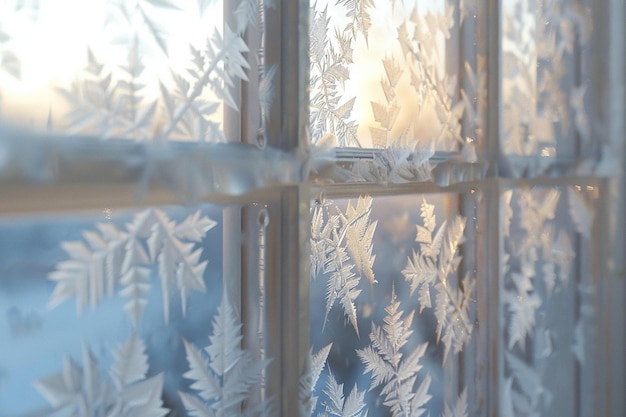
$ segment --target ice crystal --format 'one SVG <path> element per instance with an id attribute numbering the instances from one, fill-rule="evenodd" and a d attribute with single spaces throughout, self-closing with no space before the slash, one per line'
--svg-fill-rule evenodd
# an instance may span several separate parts
<path id="1" fill-rule="evenodd" d="M 537 413 L 543 404 L 549 404 L 552 398 L 552 394 L 542 385 L 542 373 L 536 368 L 530 365 L 510 352 L 505 352 L 507 366 L 511 369 L 513 377 L 512 379 L 515 385 L 510 392 L 512 405 L 511 409 L 517 409 L 519 415 L 533 415 L 533 413 Z"/>
<path id="2" fill-rule="evenodd" d="M 342 5 L 347 8 L 347 15 L 352 21 L 351 27 L 353 36 L 356 37 L 357 33 L 360 33 L 367 39 L 369 29 L 371 26 L 371 19 L 370 10 L 374 4 L 373 0 L 337 0 L 337 4 Z"/>
<path id="3" fill-rule="evenodd" d="M 424 200 L 421 206 L 421 215 L 424 225 L 418 225 L 416 241 L 419 245 L 419 251 L 414 251 L 402 273 L 410 285 L 411 296 L 417 290 L 420 307 L 420 313 L 426 308 L 434 308 L 434 312 L 437 319 L 437 340 L 443 341 L 444 347 L 444 363 L 451 348 L 458 354 L 470 340 L 473 328 L 470 312 L 470 307 L 475 284 L 475 280 L 468 275 L 462 280 L 460 288 L 456 288 L 452 279 L 456 277 L 461 257 L 458 253 L 458 247 L 462 243 L 466 220 L 461 216 L 457 216 L 450 220 L 444 221 L 437 230 L 436 217 L 434 213 L 435 207 Z M 434 305 L 432 292 L 434 290 Z"/>
<path id="4" fill-rule="evenodd" d="M 300 405 L 304 413 L 309 413 L 316 409 L 318 401 L 318 396 L 314 394 L 320 391 L 316 388 L 321 374 L 325 366 L 329 354 L 332 347 L 332 343 L 324 347 L 314 354 L 310 351 L 307 371 L 301 376 L 300 380 L 299 393 Z"/>
<path id="5" fill-rule="evenodd" d="M 549 410 L 553 395 L 548 386 L 544 386 L 544 379 L 556 358 L 570 355 L 581 361 L 585 351 L 581 337 L 586 320 L 582 312 L 568 338 L 559 330 L 551 328 L 550 306 L 557 305 L 563 297 L 571 297 L 572 292 L 567 288 L 573 284 L 570 273 L 575 256 L 569 231 L 563 227 L 563 222 L 556 214 L 569 213 L 571 222 L 569 227 L 584 232 L 584 225 L 593 214 L 580 190 L 568 189 L 567 199 L 561 203 L 561 194 L 558 188 L 547 187 L 532 189 L 520 189 L 505 192 L 501 200 L 505 213 L 503 226 L 509 230 L 503 234 L 504 259 L 502 303 L 506 316 L 504 341 L 506 345 L 505 357 L 506 371 L 510 376 L 505 387 L 503 410 L 505 415 L 522 415 L 527 416 L 541 414 Z M 582 309 L 584 303 L 584 295 L 581 290 L 579 302 Z"/>
<path id="6" fill-rule="evenodd" d="M 143 90 L 145 86 L 141 78 L 145 68 L 139 56 L 137 39 L 129 52 L 127 65 L 120 67 L 121 73 L 114 82 L 112 70 L 106 70 L 104 65 L 100 63 L 92 51 L 88 51 L 88 64 L 81 76 L 75 80 L 70 90 L 59 89 L 59 91 L 71 104 L 74 110 L 67 115 L 68 132 L 98 131 L 104 139 L 114 136 L 126 137 L 131 136 L 138 139 L 146 139 L 152 137 L 153 133 L 151 126 L 158 103 L 154 100 L 145 100 Z"/>
<path id="7" fill-rule="evenodd" d="M 187 74 L 191 77 L 190 81 L 178 74 L 173 73 L 172 77 L 177 88 L 172 93 L 162 85 L 161 91 L 168 121 L 160 135 L 166 137 L 177 133 L 187 134 L 202 141 L 216 139 L 205 137 L 206 132 L 214 131 L 208 128 L 211 123 L 207 118 L 215 112 L 220 103 L 201 98 L 206 88 L 210 90 L 227 105 L 234 109 L 238 110 L 238 105 L 230 92 L 230 88 L 236 80 L 248 80 L 245 71 L 250 67 L 244 55 L 249 50 L 241 34 L 232 31 L 226 23 L 222 34 L 216 29 L 211 38 L 207 40 L 204 51 L 190 46 L 192 62 Z"/>
<path id="8" fill-rule="evenodd" d="M 455 150 L 465 143 L 465 138 L 461 136 L 461 118 L 466 110 L 472 113 L 468 115 L 469 124 L 464 135 L 477 140 L 481 133 L 476 127 L 481 121 L 476 115 L 477 102 L 472 101 L 485 90 L 479 83 L 487 79 L 477 75 L 483 69 L 467 64 L 474 82 L 472 89 L 459 100 L 456 78 L 442 71 L 444 59 L 440 45 L 441 40 L 448 39 L 455 22 L 455 7 L 447 3 L 442 10 L 437 9 L 426 12 L 405 2 L 375 2 L 371 0 L 335 0 L 313 2 L 311 8 L 310 52 L 311 62 L 311 129 L 314 142 L 326 135 L 333 135 L 340 146 L 371 146 L 384 148 L 391 146 L 407 147 L 418 139 L 422 149 L 435 149 Z M 369 43 L 369 33 L 394 33 L 398 34 Z M 372 85 L 379 82 L 375 91 L 370 87 L 355 94 L 360 85 Z M 461 2 L 462 13 L 466 12 L 465 2 Z M 473 2 L 466 8 L 474 12 Z"/>
<path id="9" fill-rule="evenodd" d="M 209 6 L 209 2 L 199 2 L 196 6 L 182 5 L 170 0 L 138 0 L 127 2 L 117 0 L 110 2 L 105 27 L 119 43 L 130 45 L 127 63 L 116 67 L 100 63 L 89 45 L 89 59 L 86 67 L 78 75 L 71 88 L 64 87 L 59 89 L 72 108 L 67 116 L 67 128 L 70 133 L 91 133 L 104 137 L 129 137 L 135 139 L 194 139 L 200 141 L 223 141 L 224 137 L 217 115 L 221 106 L 228 106 L 236 110 L 240 108 L 240 99 L 233 96 L 232 89 L 238 83 L 248 80 L 247 71 L 250 67 L 249 49 L 244 39 L 246 30 L 255 25 L 260 25 L 259 19 L 261 3 L 256 0 L 242 0 L 234 11 L 234 28 L 226 23 L 203 39 L 189 39 L 189 63 L 183 72 L 172 64 L 169 77 L 161 71 L 158 76 L 150 69 L 146 72 L 145 63 L 153 55 L 164 55 L 165 61 L 169 59 L 172 34 L 167 19 L 173 12 L 200 20 Z M 262 117 L 266 124 L 269 114 L 268 108 L 272 98 L 272 79 L 276 69 L 265 68 L 264 62 L 259 62 L 259 94 Z M 160 86 L 160 97 L 156 97 L 152 87 Z M 253 56 L 264 57 L 263 49 Z M 151 52 L 147 57 L 142 55 L 146 49 Z M 201 48 L 198 41 L 205 43 Z"/>
<path id="10" fill-rule="evenodd" d="M 375 257 L 372 253 L 372 239 L 378 222 L 370 219 L 372 207 L 372 197 L 359 197 L 355 207 L 349 201 L 345 214 L 336 206 L 337 215 L 331 215 L 327 207 L 319 206 L 314 209 L 312 214 L 311 259 L 311 270 L 312 278 L 316 279 L 320 274 L 328 278 L 326 286 L 326 313 L 325 322 L 332 307 L 338 302 L 342 307 L 345 314 L 358 335 L 357 314 L 354 302 L 361 292 L 358 287 L 361 277 L 365 276 L 372 286 L 375 282 L 373 267 Z"/>
<path id="11" fill-rule="evenodd" d="M 310 105 L 312 132 L 323 134 L 332 134 L 339 138 L 342 145 L 358 145 L 357 130 L 358 126 L 349 118 L 356 98 L 343 98 L 341 92 L 341 88 L 349 77 L 348 65 L 351 60 L 351 52 L 349 40 L 345 34 L 335 34 L 338 40 L 339 48 L 335 47 L 328 39 L 330 19 L 327 14 L 327 8 L 322 11 L 312 10 L 310 53 L 311 59 L 311 73 L 310 77 L 311 93 Z"/>
<path id="12" fill-rule="evenodd" d="M 454 407 L 452 407 L 447 404 L 446 403 L 444 413 L 442 417 L 468 417 L 468 410 L 467 391 L 466 387 L 459 396 Z"/>
<path id="13" fill-rule="evenodd" d="M 134 334 L 131 338 L 114 352 L 114 362 L 110 371 L 111 380 L 101 378 L 98 371 L 99 365 L 90 348 L 86 344 L 83 349 L 83 363 L 81 367 L 70 358 L 66 359 L 63 368 L 59 373 L 36 381 L 35 386 L 55 410 L 50 415 L 144 417 L 163 417 L 170 411 L 163 407 L 162 397 L 163 381 L 163 373 L 147 378 L 148 365 L 144 342 Z"/>
<path id="14" fill-rule="evenodd" d="M 344 384 L 339 384 L 331 372 L 329 375 L 324 393 L 328 400 L 326 401 L 324 406 L 325 412 L 322 414 L 318 414 L 318 416 L 354 417 L 363 417 L 367 415 L 367 409 L 364 401 L 365 391 L 358 391 L 356 384 L 346 398 L 344 395 Z"/>
<path id="15" fill-rule="evenodd" d="M 407 315 L 401 309 L 394 290 L 392 290 L 392 296 L 390 304 L 385 308 L 386 314 L 382 328 L 373 323 L 370 336 L 371 345 L 357 351 L 358 356 L 365 365 L 367 373 L 371 373 L 372 379 L 371 389 L 382 386 L 381 394 L 384 398 L 383 404 L 391 409 L 391 416 L 419 417 L 425 413 L 424 405 L 430 400 L 431 396 L 428 392 L 432 378 L 428 374 L 417 387 L 417 374 L 422 367 L 420 361 L 425 354 L 428 343 L 419 344 L 407 354 L 403 349 L 407 344 L 412 333 L 411 326 L 414 315 L 414 310 Z"/>
<path id="16" fill-rule="evenodd" d="M 564 283 L 568 280 L 568 267 L 572 254 L 567 236 L 560 233 L 558 239 L 554 239 L 553 221 L 560 194 L 557 189 L 550 189 L 544 194 L 543 201 L 537 199 L 531 190 L 520 190 L 514 194 L 509 193 L 504 195 L 503 203 L 511 206 L 515 203 L 519 206 L 516 211 L 523 233 L 507 233 L 507 262 L 508 288 L 504 293 L 503 297 L 508 315 L 508 345 L 510 349 L 517 343 L 524 349 L 526 337 L 532 333 L 535 325 L 535 316 L 543 302 L 537 291 L 537 267 L 541 268 L 544 288 L 549 296 L 558 281 Z M 512 206 L 508 213 L 513 216 Z M 510 222 L 508 228 L 515 227 Z M 556 272 L 556 267 L 560 268 L 557 276 Z M 512 199 L 513 194 L 517 198 Z"/>
<path id="17" fill-rule="evenodd" d="M 590 138 L 590 129 L 584 97 L 587 86 L 587 77 L 572 77 L 579 65 L 576 56 L 580 54 L 587 40 L 588 23 L 584 17 L 586 13 L 574 6 L 555 0 L 544 1 L 538 8 L 529 7 L 527 2 L 517 0 L 512 3 L 503 20 L 503 89 L 505 93 L 504 122 L 504 137 L 503 146 L 506 153 L 531 156 L 552 147 L 564 139 L 573 141 L 578 134 L 586 143 Z"/>
<path id="18" fill-rule="evenodd" d="M 268 362 L 254 358 L 250 352 L 241 348 L 241 323 L 225 295 L 213 320 L 213 332 L 209 339 L 209 345 L 202 351 L 192 344 L 186 341 L 184 343 L 189 369 L 183 376 L 193 381 L 190 392 L 179 392 L 183 404 L 191 416 L 233 415 L 254 417 L 269 415 L 270 411 L 269 403 L 265 401 L 250 402 L 248 399 L 253 388 L 262 382 L 263 371 Z"/>
<path id="19" fill-rule="evenodd" d="M 48 304 L 53 307 L 71 297 L 75 298 L 79 315 L 88 304 L 93 308 L 106 296 L 112 296 L 117 288 L 121 286 L 120 294 L 129 299 L 125 309 L 136 326 L 140 320 L 150 289 L 150 283 L 148 266 L 152 263 L 157 263 L 162 285 L 164 313 L 166 322 L 170 314 L 170 301 L 175 287 L 180 291 L 183 313 L 185 313 L 187 295 L 189 290 L 205 291 L 203 275 L 208 261 L 199 261 L 203 249 L 195 247 L 217 223 L 198 212 L 189 216 L 181 223 L 170 220 L 163 211 L 156 209 L 141 211 L 121 230 L 112 224 L 102 223 L 96 225 L 96 230 L 83 232 L 83 240 L 66 242 L 61 245 L 71 259 L 59 263 L 48 278 L 57 284 Z"/>
<path id="20" fill-rule="evenodd" d="M 426 113 L 427 109 L 433 109 L 439 125 L 436 136 L 431 140 L 440 147 L 444 146 L 448 148 L 464 143 L 461 133 L 461 118 L 465 110 L 465 104 L 463 100 L 454 100 L 454 94 L 457 90 L 457 83 L 456 78 L 440 73 L 439 67 L 433 64 L 442 60 L 435 40 L 438 34 L 449 39 L 451 29 L 454 24 L 452 17 L 455 8 L 447 3 L 444 13 L 440 14 L 434 14 L 430 12 L 424 15 L 414 9 L 409 18 L 398 27 L 398 38 L 404 59 L 413 63 L 406 71 L 410 79 L 410 84 L 417 96 L 419 105 L 417 119 L 421 113 Z M 415 125 L 414 129 L 422 125 Z"/>

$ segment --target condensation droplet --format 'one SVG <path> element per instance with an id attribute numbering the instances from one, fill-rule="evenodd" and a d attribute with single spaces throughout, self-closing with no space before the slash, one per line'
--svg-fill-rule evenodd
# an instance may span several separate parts
<path id="1" fill-rule="evenodd" d="M 267 209 L 266 208 L 262 208 L 259 212 L 257 219 L 257 223 L 259 226 L 266 227 L 269 223 L 270 218 L 269 217 L 269 213 Z"/>
<path id="2" fill-rule="evenodd" d="M 323 206 L 326 200 L 325 195 L 326 194 L 322 191 L 315 199 L 315 204 L 319 206 Z"/>
<path id="3" fill-rule="evenodd" d="M 257 134 L 256 140 L 256 144 L 257 148 L 261 149 L 265 149 L 267 142 L 265 134 L 263 131 L 259 131 Z"/>

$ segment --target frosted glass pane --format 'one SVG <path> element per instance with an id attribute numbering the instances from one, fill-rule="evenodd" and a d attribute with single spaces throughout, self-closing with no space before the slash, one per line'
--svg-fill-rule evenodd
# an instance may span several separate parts
<path id="1" fill-rule="evenodd" d="M 357 198 L 319 201 L 312 208 L 310 319 L 312 354 L 313 415 L 387 416 L 392 415 L 442 415 L 447 408 L 468 409 L 471 416 L 481 411 L 478 396 L 475 350 L 477 341 L 476 288 L 478 278 L 475 271 L 476 247 L 465 238 L 473 235 L 477 192 L 470 194 L 431 194 L 378 197 L 361 196 Z M 461 212 L 460 205 L 468 206 L 467 212 Z M 463 366 L 463 357 L 472 362 Z"/>
<path id="2" fill-rule="evenodd" d="M 396 146 L 434 151 L 450 151 L 473 145 L 481 137 L 481 109 L 485 95 L 484 58 L 477 42 L 478 5 L 472 2 L 435 0 L 373 1 L 311 0 L 310 48 L 311 130 L 313 143 L 326 146 L 377 148 Z"/>
<path id="3" fill-rule="evenodd" d="M 595 303 L 598 290 L 597 271 L 592 270 L 592 255 L 593 239 L 597 234 L 592 230 L 599 193 L 598 187 L 590 184 L 573 184 L 569 186 L 506 189 L 501 195 L 501 298 L 503 373 L 500 416 L 555 415 L 591 415 L 594 398 L 594 353 L 599 341 Z"/>
<path id="4" fill-rule="evenodd" d="M 558 158 L 562 160 L 582 156 L 588 156 L 594 145 L 591 104 L 595 93 L 592 89 L 590 66 L 591 61 L 592 9 L 579 1 L 559 0 L 505 0 L 503 4 L 502 49 L 502 109 L 503 131 L 500 139 L 502 148 L 508 157 L 513 175 L 522 176 L 544 170 Z"/>
<path id="5" fill-rule="evenodd" d="M 240 276 L 224 276 L 228 267 L 221 260 L 226 256 L 222 234 L 227 228 L 226 211 L 220 207 L 207 205 L 194 208 L 167 207 L 130 212 L 105 210 L 101 213 L 45 218 L 2 218 L 0 224 L 0 416 L 54 415 L 121 416 L 184 414 L 194 415 L 206 409 L 220 415 L 239 413 L 244 401 L 252 416 L 259 415 L 258 408 L 269 409 L 269 403 L 259 400 L 258 392 L 268 362 L 246 348 L 247 339 L 242 336 L 240 295 L 231 287 L 240 285 Z M 232 386 L 242 387 L 233 397 Z M 240 248 L 241 240 L 235 239 L 235 246 Z"/>
<path id="6" fill-rule="evenodd" d="M 259 7 L 243 1 L 240 7 L 232 2 L 212 1 L 182 2 L 163 0 L 108 1 L 104 0 L 52 0 L 23 1 L 1 0 L 0 5 L 0 116 L 13 122 L 42 131 L 137 139 L 170 139 L 223 142 L 229 134 L 224 127 L 225 113 L 238 111 L 241 107 L 238 86 L 242 80 L 247 80 L 250 64 L 245 54 L 250 52 L 242 33 L 259 31 Z M 266 77 L 264 84 L 266 90 L 271 89 L 271 79 Z M 229 140 L 241 140 L 236 131 Z M 256 54 L 251 54 L 252 62 L 256 63 Z M 263 69 L 262 61 L 255 65 Z"/>

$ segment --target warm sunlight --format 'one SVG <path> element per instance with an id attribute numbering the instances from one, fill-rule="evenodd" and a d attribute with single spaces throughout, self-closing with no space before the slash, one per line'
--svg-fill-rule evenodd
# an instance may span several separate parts
<path id="1" fill-rule="evenodd" d="M 193 2 L 186 6 L 179 6 L 174 1 L 169 8 L 158 8 L 146 0 L 117 1 L 43 0 L 28 3 L 11 0 L 0 0 L 0 35 L 8 39 L 0 45 L 0 61 L 2 50 L 10 50 L 18 59 L 21 72 L 19 79 L 0 69 L 0 107 L 4 116 L 38 128 L 44 127 L 50 111 L 57 127 L 62 121 L 62 116 L 68 109 L 68 103 L 58 93 L 57 89 L 67 89 L 88 64 L 88 48 L 92 51 L 96 59 L 109 70 L 116 70 L 128 63 L 128 55 L 135 38 L 139 39 L 139 58 L 146 68 L 142 74 L 146 85 L 144 92 L 148 97 L 159 95 L 158 79 L 168 79 L 171 69 L 178 73 L 183 73 L 189 64 L 189 44 L 201 48 L 216 27 L 221 29 L 223 12 L 222 3 L 217 1 Z"/>

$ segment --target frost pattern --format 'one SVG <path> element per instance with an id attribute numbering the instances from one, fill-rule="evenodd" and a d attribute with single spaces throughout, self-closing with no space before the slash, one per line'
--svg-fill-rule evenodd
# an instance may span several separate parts
<path id="1" fill-rule="evenodd" d="M 552 389 L 549 372 L 561 360 L 562 366 L 573 368 L 576 362 L 583 363 L 585 358 L 584 333 L 591 315 L 587 301 L 590 291 L 584 277 L 572 278 L 573 262 L 578 254 L 574 250 L 571 230 L 576 230 L 580 239 L 588 239 L 590 220 L 593 216 L 593 211 L 587 196 L 595 187 L 589 187 L 582 193 L 583 187 L 566 187 L 567 195 L 561 193 L 561 188 L 543 188 L 506 190 L 501 197 L 503 258 L 502 273 L 503 284 L 502 303 L 506 319 L 505 338 L 506 348 L 504 354 L 506 368 L 502 414 L 509 416 L 531 416 L 550 412 L 559 390 Z M 578 317 L 569 317 L 573 312 L 578 310 Z M 570 318 L 572 322 L 570 326 L 565 325 Z M 579 243 L 578 250 L 584 247 Z"/>
<path id="2" fill-rule="evenodd" d="M 315 412 L 319 401 L 322 405 L 322 411 L 312 415 L 323 417 L 335 416 L 340 417 L 363 417 L 367 415 L 366 405 L 364 401 L 366 391 L 358 391 L 356 383 L 346 398 L 344 394 L 344 384 L 339 383 L 329 368 L 325 376 L 326 384 L 323 389 L 317 389 L 318 383 L 326 365 L 326 362 L 333 344 L 329 344 L 314 354 L 310 354 L 310 372 L 302 377 L 300 397 L 308 413 Z M 316 394 L 321 393 L 322 398 L 321 402 Z"/>
<path id="3" fill-rule="evenodd" d="M 268 401 L 249 401 L 252 388 L 262 383 L 263 372 L 269 361 L 255 359 L 250 352 L 241 348 L 242 337 L 241 332 L 242 325 L 228 299 L 224 296 L 213 321 L 213 331 L 209 339 L 209 345 L 203 349 L 205 353 L 192 344 L 186 341 L 184 343 L 189 370 L 183 376 L 193 381 L 190 392 L 178 392 L 186 410 L 193 416 L 223 416 L 230 415 L 255 417 L 272 415 Z"/>
<path id="4" fill-rule="evenodd" d="M 453 283 L 459 267 L 461 257 L 458 253 L 458 247 L 463 241 L 466 219 L 457 215 L 453 219 L 444 221 L 437 230 L 436 217 L 434 213 L 435 206 L 423 200 L 421 207 L 421 215 L 424 225 L 417 225 L 417 234 L 416 241 L 420 246 L 418 252 L 414 251 L 402 273 L 410 285 L 411 296 L 417 290 L 420 307 L 420 313 L 426 308 L 434 308 L 437 321 L 437 339 L 444 342 L 444 364 L 451 348 L 458 354 L 470 340 L 473 328 L 470 310 L 475 283 L 475 279 L 471 278 L 469 274 L 462 280 L 460 288 L 455 288 Z M 433 304 L 431 291 L 434 291 L 434 306 Z"/>
<path id="5" fill-rule="evenodd" d="M 199 261 L 203 250 L 196 246 L 217 223 L 206 216 L 202 216 L 199 211 L 177 224 L 159 209 L 149 209 L 138 213 L 122 230 L 109 223 L 98 223 L 95 230 L 83 232 L 83 240 L 61 243 L 70 259 L 59 263 L 48 278 L 57 283 L 48 305 L 52 307 L 72 297 L 76 299 L 77 311 L 80 315 L 88 304 L 93 310 L 105 296 L 112 296 L 119 289 L 119 294 L 128 299 L 125 309 L 135 326 L 139 323 L 150 291 L 150 264 L 157 263 L 163 296 L 164 318 L 168 321 L 170 314 L 170 300 L 176 288 L 180 293 L 183 312 L 185 315 L 187 295 L 190 290 L 205 291 L 204 277 L 207 261 Z"/>
<path id="6" fill-rule="evenodd" d="M 129 340 L 114 351 L 114 362 L 109 372 L 110 379 L 102 378 L 99 374 L 99 365 L 88 345 L 83 346 L 83 360 L 82 367 L 70 358 L 66 359 L 62 370 L 57 374 L 37 380 L 34 385 L 55 410 L 49 416 L 67 415 L 72 416 L 109 416 L 132 417 L 163 417 L 170 411 L 163 407 L 162 397 L 163 381 L 163 373 L 148 378 L 148 361 L 143 341 L 134 333 Z"/>
<path id="7" fill-rule="evenodd" d="M 316 388 L 320 377 L 325 366 L 329 354 L 332 347 L 332 343 L 327 345 L 314 354 L 311 351 L 309 357 L 309 363 L 305 373 L 301 376 L 300 381 L 299 392 L 300 402 L 303 414 L 310 413 L 317 408 L 318 396 L 315 394 L 319 391 Z"/>
<path id="8" fill-rule="evenodd" d="M 136 38 L 129 51 L 126 65 L 120 66 L 120 74 L 116 73 L 115 81 L 113 70 L 106 68 L 104 64 L 100 62 L 91 49 L 88 50 L 88 62 L 80 77 L 75 80 L 69 89 L 60 89 L 59 93 L 70 103 L 72 110 L 66 117 L 68 125 L 67 130 L 71 133 L 76 133 L 94 131 L 99 132 L 103 138 L 109 138 L 113 136 L 124 137 L 149 138 L 153 133 L 152 126 L 158 103 L 155 99 L 147 99 L 143 91 L 146 87 L 142 78 L 145 68 L 139 55 L 139 45 Z"/>
<path id="9" fill-rule="evenodd" d="M 517 190 L 514 200 L 512 191 L 506 191 L 503 196 L 503 202 L 507 201 L 519 204 L 519 224 L 523 231 L 522 233 L 508 233 L 512 237 L 508 240 L 506 252 L 507 265 L 504 272 L 507 276 L 507 289 L 504 293 L 504 300 L 508 315 L 508 348 L 510 349 L 517 345 L 523 350 L 526 345 L 526 339 L 534 330 L 536 313 L 542 305 L 542 300 L 537 288 L 541 277 L 546 294 L 551 294 L 557 283 L 565 286 L 569 278 L 569 264 L 575 256 L 567 233 L 561 233 L 555 237 L 553 222 L 560 193 L 557 189 L 550 189 L 541 200 L 536 199 L 531 189 Z M 539 275 L 536 271 L 543 271 Z"/>
<path id="10" fill-rule="evenodd" d="M 423 406 L 430 400 L 431 396 L 428 392 L 431 381 L 429 374 L 416 386 L 418 373 L 422 367 L 420 360 L 425 354 L 428 343 L 419 344 L 408 354 L 402 351 L 413 332 L 411 328 L 414 312 L 405 315 L 400 308 L 400 304 L 393 289 L 390 305 L 385 309 L 387 314 L 382 327 L 372 324 L 372 330 L 369 337 L 371 342 L 370 346 L 357 351 L 358 356 L 365 365 L 367 373 L 372 373 L 372 387 L 382 387 L 381 395 L 385 398 L 383 404 L 391 409 L 391 416 L 401 416 L 420 417 L 426 410 Z"/>
<path id="11" fill-rule="evenodd" d="M 358 335 L 357 313 L 355 304 L 355 300 L 362 291 L 358 288 L 362 276 L 366 277 L 372 286 L 375 282 L 373 267 L 375 257 L 372 253 L 372 239 L 378 222 L 370 220 L 372 205 L 372 197 L 360 197 L 354 207 L 349 201 L 345 213 L 335 206 L 336 214 L 332 214 L 326 205 L 319 206 L 314 209 L 312 215 L 311 258 L 311 279 L 317 279 L 321 276 L 327 277 L 326 290 L 326 304 L 325 323 L 333 306 L 338 302 L 341 306 L 346 317 Z"/>
<path id="12" fill-rule="evenodd" d="M 589 39 L 591 26 L 588 11 L 572 3 L 555 0 L 541 1 L 535 6 L 523 0 L 509 0 L 504 8 L 503 29 L 503 104 L 504 124 L 503 149 L 508 154 L 529 156 L 540 155 L 545 158 L 553 158 L 561 147 L 565 145 L 574 149 L 576 142 L 586 143 L 590 141 L 590 129 L 585 102 L 588 77 L 576 74 L 582 70 L 579 61 Z"/>
<path id="13" fill-rule="evenodd" d="M 363 417 L 367 415 L 367 409 L 364 401 L 365 391 L 358 391 L 356 384 L 346 398 L 344 395 L 344 384 L 339 384 L 332 373 L 329 372 L 324 393 L 327 399 L 324 404 L 324 413 L 318 414 L 318 417 L 336 416 L 337 417 Z"/>
<path id="14" fill-rule="evenodd" d="M 452 407 L 446 404 L 444 413 L 443 417 L 469 417 L 468 411 L 467 388 L 465 388 L 459 396 L 455 405 Z"/>
<path id="15" fill-rule="evenodd" d="M 121 137 L 139 140 L 156 139 L 178 139 L 202 141 L 225 141 L 221 113 L 228 107 L 238 111 L 241 100 L 233 95 L 233 87 L 249 79 L 247 73 L 251 65 L 257 65 L 259 70 L 259 109 L 262 129 L 267 122 L 273 93 L 272 82 L 277 68 L 265 66 L 264 42 L 255 53 L 251 53 L 244 38 L 246 31 L 254 30 L 264 39 L 264 19 L 265 7 L 271 7 L 273 3 L 262 0 L 242 0 L 233 11 L 233 24 L 217 23 L 210 15 L 216 11 L 215 2 L 200 1 L 183 4 L 170 0 L 101 0 L 94 3 L 90 24 L 102 24 L 102 31 L 111 42 L 105 47 L 101 42 L 86 39 L 83 50 L 75 53 L 89 57 L 84 67 L 74 69 L 75 77 L 71 85 L 58 81 L 51 81 L 59 94 L 69 106 L 51 101 L 48 127 L 71 134 L 80 133 L 94 134 L 104 138 Z M 11 42 L 12 32 L 6 32 L 0 26 L 0 68 L 16 76 L 20 74 L 19 50 L 13 47 Z M 24 13 L 7 7 L 4 16 L 9 20 Z M 186 21 L 191 30 L 175 32 L 173 26 L 182 21 Z M 181 42 L 186 42 L 187 55 L 181 52 Z M 126 59 L 121 58 L 120 50 L 126 50 Z M 38 29 L 36 19 L 32 23 L 33 30 Z"/>
<path id="16" fill-rule="evenodd" d="M 310 51 L 311 65 L 311 131 L 315 143 L 329 135 L 335 138 L 338 146 L 375 147 L 408 146 L 418 141 L 420 150 L 457 150 L 478 138 L 480 119 L 474 99 L 485 90 L 477 84 L 485 78 L 478 75 L 483 69 L 468 63 L 464 66 L 471 74 L 468 86 L 475 90 L 459 93 L 456 77 L 446 73 L 441 48 L 449 39 L 454 23 L 455 7 L 446 1 L 444 9 L 415 6 L 411 1 L 376 2 L 371 0 L 318 0 L 311 5 Z M 462 118 L 467 111 L 469 123 L 464 137 L 461 132 Z M 369 33 L 388 34 L 386 38 L 370 42 Z M 462 13 L 475 8 L 461 3 Z M 363 93 L 363 85 L 368 85 L 367 94 Z M 362 74 L 371 74 L 365 80 Z M 369 86 L 378 83 L 375 90 Z"/>
<path id="17" fill-rule="evenodd" d="M 391 273 L 381 285 L 376 279 L 373 268 L 370 291 L 351 283 L 359 300 L 358 314 L 353 300 L 354 309 L 344 313 L 348 323 L 343 326 L 363 329 L 371 325 L 368 341 L 358 334 L 349 337 L 343 333 L 329 335 L 332 342 L 311 355 L 312 368 L 311 375 L 300 386 L 312 386 L 313 394 L 300 396 L 303 402 L 309 400 L 314 416 L 361 416 L 377 412 L 394 416 L 426 416 L 429 401 L 434 394 L 430 392 L 433 375 L 430 371 L 419 377 L 429 342 L 418 339 L 431 337 L 441 341 L 444 364 L 450 350 L 459 353 L 470 342 L 474 325 L 473 310 L 475 279 L 468 274 L 463 279 L 459 279 L 460 249 L 464 238 L 466 219 L 457 215 L 437 224 L 435 206 L 422 199 L 420 215 L 423 221 L 417 227 L 417 240 L 420 249 L 413 252 L 403 273 L 406 282 L 401 297 L 396 294 L 397 283 Z M 331 285 L 335 285 L 330 276 L 337 269 L 328 270 L 335 252 L 339 250 L 343 265 L 350 261 L 349 273 L 364 275 L 365 268 L 357 269 L 358 259 L 371 259 L 371 268 L 376 251 L 375 222 L 371 221 L 373 201 L 371 197 L 360 197 L 356 205 L 349 201 L 344 212 L 322 195 L 315 201 L 311 216 L 311 278 L 314 285 L 322 277 L 330 277 Z M 414 335 L 416 310 L 414 297 L 416 292 L 421 314 L 424 308 L 432 309 L 437 320 L 437 327 L 433 335 Z M 360 243 L 362 256 L 357 257 L 337 243 L 343 235 L 347 239 L 350 219 L 361 219 L 360 231 L 354 241 Z M 442 412 L 445 417 L 469 416 L 466 391 L 452 404 L 446 404 Z M 364 367 L 363 374 L 348 383 L 343 373 L 335 373 L 339 357 L 350 367 L 356 358 Z M 394 237 L 399 234 L 396 228 L 408 229 L 409 218 L 408 214 L 401 219 L 401 226 L 394 226 Z M 376 303 L 385 302 L 384 317 L 378 318 Z M 382 289 L 389 279 L 392 283 L 390 294 Z M 355 325 L 349 314 L 354 314 Z M 383 324 L 379 326 L 376 320 L 382 320 Z M 328 290 L 324 295 L 328 303 Z"/>

